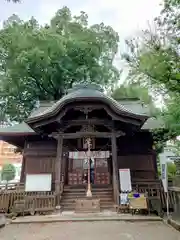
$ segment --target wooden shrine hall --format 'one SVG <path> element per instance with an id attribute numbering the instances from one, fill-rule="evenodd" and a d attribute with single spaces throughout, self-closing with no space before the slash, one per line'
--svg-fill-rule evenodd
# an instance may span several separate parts
<path id="1" fill-rule="evenodd" d="M 156 160 L 156 153 L 153 147 L 153 138 L 150 130 L 154 128 L 159 128 L 160 126 L 157 120 L 149 118 L 149 109 L 137 99 L 124 99 L 117 101 L 105 95 L 100 87 L 92 84 L 90 85 L 80 84 L 82 85 L 75 85 L 66 95 L 56 102 L 41 102 L 39 107 L 34 110 L 25 122 L 11 127 L 0 128 L 0 138 L 23 149 L 23 162 L 22 167 L 21 182 L 26 184 L 27 178 L 31 181 L 31 189 L 35 186 L 34 192 L 43 189 L 47 191 L 54 191 L 58 194 L 62 189 L 63 184 L 62 203 L 66 208 L 68 200 L 68 196 L 75 190 L 81 196 L 85 196 L 89 182 L 93 194 L 101 196 L 101 191 L 112 196 L 112 203 L 119 203 L 120 184 L 119 183 L 119 169 L 124 168 L 130 168 L 132 184 L 135 188 L 136 184 L 140 184 L 147 188 L 146 184 L 153 181 L 153 184 L 159 183 Z M 48 189 L 43 188 L 43 181 L 37 176 L 50 175 L 50 185 Z"/>

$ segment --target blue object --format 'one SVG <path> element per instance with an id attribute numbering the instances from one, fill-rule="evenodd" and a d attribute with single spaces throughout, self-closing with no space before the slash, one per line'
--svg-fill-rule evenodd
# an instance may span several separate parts
<path id="1" fill-rule="evenodd" d="M 139 198 L 140 196 L 140 194 L 138 193 L 134 193 L 133 196 L 135 198 Z"/>

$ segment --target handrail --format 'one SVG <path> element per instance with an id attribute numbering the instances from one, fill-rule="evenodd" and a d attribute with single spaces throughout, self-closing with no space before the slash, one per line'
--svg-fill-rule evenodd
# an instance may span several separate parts
<path id="1" fill-rule="evenodd" d="M 180 192 L 180 187 L 172 186 L 174 187 L 169 187 L 168 190 L 171 191 Z"/>

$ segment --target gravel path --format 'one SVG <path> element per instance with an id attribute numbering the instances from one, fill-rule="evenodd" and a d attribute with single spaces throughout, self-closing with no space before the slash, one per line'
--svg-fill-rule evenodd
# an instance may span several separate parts
<path id="1" fill-rule="evenodd" d="M 154 239 L 163 240 L 180 240 L 180 233 L 177 231 L 161 222 L 135 222 L 133 223 L 127 222 L 73 222 L 75 223 L 70 222 L 64 223 L 35 224 L 13 225 L 8 225 L 4 228 L 0 230 L 0 240 L 64 240 L 62 239 L 69 240 L 119 240 L 156 240 Z"/>

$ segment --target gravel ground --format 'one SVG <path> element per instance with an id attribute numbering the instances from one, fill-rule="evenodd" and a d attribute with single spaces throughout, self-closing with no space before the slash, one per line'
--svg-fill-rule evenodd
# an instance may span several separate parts
<path id="1" fill-rule="evenodd" d="M 126 222 L 72 222 L 62 223 L 35 224 L 6 225 L 6 227 L 0 230 L 0 240 L 61 240 L 65 239 L 66 240 L 111 240 L 156 240 L 154 239 L 163 240 L 180 240 L 180 233 L 177 231 L 161 222 L 133 222 L 135 223 Z"/>

